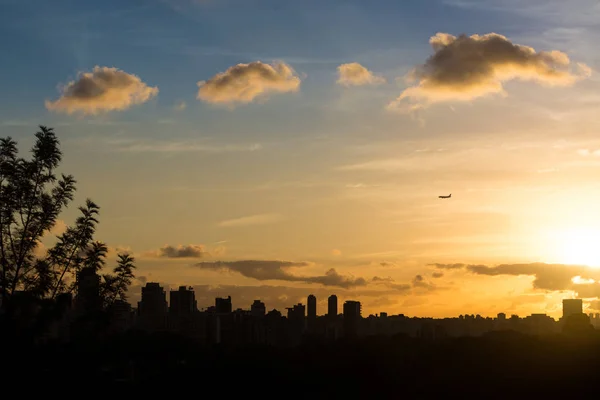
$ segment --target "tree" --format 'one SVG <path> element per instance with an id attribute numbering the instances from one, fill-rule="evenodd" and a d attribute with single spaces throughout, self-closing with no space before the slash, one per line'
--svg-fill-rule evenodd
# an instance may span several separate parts
<path id="1" fill-rule="evenodd" d="M 52 128 L 40 126 L 32 151 L 31 161 L 18 156 L 17 143 L 10 137 L 0 139 L 0 287 L 4 307 L 17 291 L 24 290 L 41 299 L 55 299 L 60 293 L 72 293 L 75 289 L 77 273 L 84 267 L 92 267 L 99 273 L 104 266 L 108 250 L 106 244 L 93 240 L 98 222 L 99 206 L 89 199 L 79 208 L 80 214 L 73 225 L 57 237 L 56 244 L 44 254 L 40 254 L 42 239 L 48 235 L 56 224 L 58 217 L 74 198 L 76 180 L 72 175 L 54 175 L 62 159 L 59 141 Z M 119 297 L 124 299 L 127 287 L 133 278 L 134 258 L 126 254 L 118 254 L 118 265 L 114 270 L 114 275 L 108 274 L 102 275 L 101 292 L 105 306 Z"/>

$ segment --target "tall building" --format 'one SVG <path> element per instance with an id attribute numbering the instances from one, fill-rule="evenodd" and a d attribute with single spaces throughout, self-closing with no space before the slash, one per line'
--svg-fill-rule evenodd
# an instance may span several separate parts
<path id="1" fill-rule="evenodd" d="M 194 291 L 192 287 L 180 286 L 177 291 L 170 291 L 170 301 L 169 314 L 175 316 L 188 315 L 194 313 L 197 309 L 197 303 L 195 299 L 195 295 Z"/>
<path id="2" fill-rule="evenodd" d="M 357 336 L 359 323 L 361 319 L 361 306 L 360 302 L 356 301 L 346 301 L 343 306 L 344 330 L 344 334 L 349 337 L 353 337 Z"/>
<path id="3" fill-rule="evenodd" d="M 266 312 L 266 307 L 264 303 L 262 301 L 258 300 L 254 300 L 253 304 L 251 306 L 251 315 L 257 317 L 261 317 L 265 316 Z"/>
<path id="4" fill-rule="evenodd" d="M 102 306 L 100 295 L 100 277 L 97 273 L 95 268 L 91 267 L 84 267 L 77 273 L 76 282 L 77 287 L 76 306 L 80 312 L 85 312 L 99 310 Z"/>
<path id="5" fill-rule="evenodd" d="M 582 314 L 583 312 L 583 308 L 582 299 L 563 299 L 563 319 L 572 315 L 577 314 Z"/>
<path id="6" fill-rule="evenodd" d="M 289 335 L 290 344 L 295 345 L 299 344 L 303 335 L 305 331 L 306 325 L 306 307 L 300 303 L 290 308 L 287 308 L 287 317 L 288 321 Z"/>
<path id="7" fill-rule="evenodd" d="M 307 315 L 309 319 L 316 319 L 317 315 L 317 300 L 315 296 L 311 294 L 311 295 L 308 296 L 307 301 Z"/>
<path id="8" fill-rule="evenodd" d="M 307 299 L 307 330 L 313 333 L 316 327 L 317 311 L 317 300 L 315 296 L 311 294 Z"/>
<path id="9" fill-rule="evenodd" d="M 328 316 L 330 317 L 334 317 L 338 315 L 338 300 L 336 295 L 331 295 L 328 299 Z"/>
<path id="10" fill-rule="evenodd" d="M 232 305 L 231 296 L 226 297 L 228 298 L 216 298 L 215 301 L 215 309 L 216 313 L 223 314 L 228 314 L 232 312 Z"/>
<path id="11" fill-rule="evenodd" d="M 149 282 L 142 288 L 141 297 L 141 301 L 138 302 L 138 315 L 143 317 L 150 316 L 163 316 L 167 314 L 168 308 L 166 297 L 166 293 L 159 283 Z"/>

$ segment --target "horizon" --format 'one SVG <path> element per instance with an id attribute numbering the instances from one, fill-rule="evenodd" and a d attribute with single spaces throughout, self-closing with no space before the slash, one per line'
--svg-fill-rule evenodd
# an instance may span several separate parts
<path id="1" fill-rule="evenodd" d="M 199 304 L 213 304 L 215 298 L 231 295 L 235 308 L 247 308 L 255 298 L 272 308 L 285 309 L 316 295 L 318 310 L 325 310 L 328 295 L 361 302 L 364 315 L 381 313 L 440 318 L 464 314 L 485 316 L 544 313 L 554 318 L 561 314 L 562 298 L 582 298 L 585 313 L 600 313 L 600 172 L 600 138 L 594 111 L 600 103 L 600 54 L 595 45 L 600 6 L 590 0 L 575 0 L 570 4 L 534 0 L 523 6 L 514 0 L 432 0 L 415 4 L 384 0 L 371 5 L 357 0 L 282 4 L 273 0 L 138 0 L 84 5 L 74 1 L 0 0 L 0 37 L 8 56 L 0 65 L 0 136 L 16 139 L 20 156 L 26 157 L 39 125 L 55 128 L 64 155 L 60 172 L 74 175 L 78 185 L 75 198 L 37 251 L 44 252 L 76 218 L 79 206 L 89 197 L 101 207 L 96 237 L 109 245 L 108 269 L 114 266 L 118 252 L 128 252 L 136 258 L 136 279 L 129 290 L 130 302 L 135 305 L 145 282 L 158 282 L 168 291 L 183 285 L 194 287 Z"/>

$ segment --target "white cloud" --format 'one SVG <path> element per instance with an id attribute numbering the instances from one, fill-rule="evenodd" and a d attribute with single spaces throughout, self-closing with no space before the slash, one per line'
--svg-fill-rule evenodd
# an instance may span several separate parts
<path id="1" fill-rule="evenodd" d="M 295 92 L 299 90 L 301 80 L 290 66 L 282 62 L 276 62 L 271 65 L 258 61 L 247 64 L 239 64 L 228 69 L 224 72 L 219 73 L 208 80 L 198 82 L 199 88 L 197 98 L 210 103 L 231 105 L 235 103 L 250 103 L 260 97 L 264 98 L 270 94 L 277 93 Z"/>
<path id="2" fill-rule="evenodd" d="M 352 63 L 343 64 L 337 67 L 338 75 L 339 77 L 337 83 L 344 86 L 378 85 L 384 83 L 385 79 L 381 76 L 377 76 L 371 71 L 358 63 L 354 62 Z"/>
<path id="3" fill-rule="evenodd" d="M 137 76 L 115 68 L 95 66 L 92 72 L 80 73 L 75 81 L 71 81 L 61 89 L 62 93 L 56 101 L 46 101 L 46 107 L 50 110 L 69 114 L 78 113 L 85 115 L 95 115 L 101 113 L 118 110 L 125 110 L 136 104 L 143 104 L 158 94 L 158 88 L 149 86 Z"/>
<path id="4" fill-rule="evenodd" d="M 254 215 L 236 218 L 222 221 L 218 223 L 218 226 L 223 227 L 237 227 L 257 225 L 262 225 L 280 222 L 280 221 L 284 220 L 284 217 L 278 214 L 260 214 L 258 215 Z"/>

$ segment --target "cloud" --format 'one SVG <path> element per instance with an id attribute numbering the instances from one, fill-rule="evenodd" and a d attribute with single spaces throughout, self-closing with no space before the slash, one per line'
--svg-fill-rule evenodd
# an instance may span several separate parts
<path id="1" fill-rule="evenodd" d="M 78 78 L 70 82 L 61 89 L 62 93 L 58 100 L 45 102 L 46 108 L 52 111 L 63 112 L 68 114 L 79 113 L 86 115 L 95 115 L 100 113 L 118 110 L 125 110 L 134 105 L 145 103 L 158 94 L 158 88 L 149 86 L 137 76 L 115 68 L 95 66 L 92 72 L 79 73 Z"/>
<path id="2" fill-rule="evenodd" d="M 248 216 L 226 220 L 219 222 L 217 226 L 224 227 L 238 227 L 269 224 L 279 222 L 283 220 L 283 216 L 276 214 L 261 214 L 257 215 Z"/>
<path id="3" fill-rule="evenodd" d="M 576 151 L 578 152 L 577 153 L 582 156 L 589 156 L 591 155 L 596 156 L 600 156 L 600 149 L 595 150 L 585 149 L 580 149 Z"/>
<path id="4" fill-rule="evenodd" d="M 333 249 L 331 252 L 332 255 L 335 256 L 341 256 L 342 254 L 341 250 L 337 249 Z"/>
<path id="5" fill-rule="evenodd" d="M 432 273 L 432 277 L 438 279 L 436 278 L 440 278 L 444 276 L 444 273 L 439 271 L 436 271 Z"/>
<path id="6" fill-rule="evenodd" d="M 448 264 L 438 263 L 434 263 L 432 264 L 428 264 L 431 266 L 442 269 L 461 269 L 465 267 L 466 265 L 467 264 L 460 263 Z"/>
<path id="7" fill-rule="evenodd" d="M 340 65 L 337 68 L 339 79 L 338 77 L 337 83 L 344 86 L 376 85 L 386 82 L 384 78 L 373 74 L 373 73 L 359 63 L 354 62 Z"/>
<path id="8" fill-rule="evenodd" d="M 447 101 L 466 101 L 492 94 L 506 95 L 503 85 L 504 82 L 516 79 L 536 82 L 548 86 L 568 86 L 579 80 L 590 76 L 591 70 L 586 64 L 578 63 L 574 68 L 567 54 L 557 50 L 536 52 L 533 48 L 513 43 L 506 37 L 495 33 L 468 36 L 462 35 L 457 37 L 446 33 L 439 33 L 429 39 L 435 53 L 424 64 L 413 69 L 407 76 L 408 80 L 417 84 L 404 90 L 399 97 L 388 105 L 388 109 L 404 111 L 421 109 L 432 103 Z"/>
<path id="9" fill-rule="evenodd" d="M 416 275 L 410 283 L 395 283 L 394 279 L 390 277 L 383 278 L 383 277 L 376 276 L 371 279 L 372 282 L 376 284 L 383 285 L 395 291 L 404 292 L 411 291 L 411 289 L 416 289 L 420 288 L 428 290 L 434 290 L 438 288 L 437 286 L 432 283 L 425 281 L 422 275 Z"/>
<path id="10" fill-rule="evenodd" d="M 295 92 L 299 90 L 301 80 L 290 66 L 282 62 L 276 62 L 271 65 L 257 61 L 247 64 L 239 64 L 228 69 L 224 73 L 219 73 L 208 80 L 198 82 L 199 88 L 197 98 L 206 102 L 218 104 L 250 103 L 260 97 L 264 98 L 272 93 L 278 93 Z"/>
<path id="11" fill-rule="evenodd" d="M 204 245 L 198 245 L 191 244 L 187 245 L 177 245 L 179 246 L 166 245 L 160 248 L 157 253 L 157 257 L 172 258 L 203 258 L 209 254 Z"/>
<path id="12" fill-rule="evenodd" d="M 177 102 L 173 107 L 174 109 L 178 111 L 182 111 L 186 109 L 187 108 L 187 104 L 184 100 Z"/>
<path id="13" fill-rule="evenodd" d="M 413 287 L 418 288 L 422 288 L 428 290 L 435 290 L 437 286 L 432 283 L 425 281 L 424 277 L 421 275 L 416 275 L 411 282 Z"/>
<path id="14" fill-rule="evenodd" d="M 383 267 L 396 267 L 397 265 L 397 264 L 393 262 L 389 262 L 383 261 L 385 262 L 380 262 L 379 265 Z"/>
<path id="15" fill-rule="evenodd" d="M 257 143 L 245 145 L 235 144 L 211 144 L 200 141 L 160 141 L 144 139 L 120 139 L 116 140 L 108 140 L 107 143 L 117 151 L 137 153 L 182 153 L 189 152 L 212 153 L 239 152 L 250 152 L 257 151 L 262 149 L 262 145 Z"/>
<path id="16" fill-rule="evenodd" d="M 331 268 L 324 275 L 316 276 L 299 276 L 290 274 L 286 269 L 292 267 L 301 267 L 308 266 L 310 263 L 302 262 L 276 261 L 265 260 L 243 260 L 239 261 L 225 261 L 203 262 L 195 264 L 196 267 L 209 270 L 227 270 L 239 273 L 244 276 L 260 280 L 278 280 L 294 282 L 316 283 L 325 286 L 334 286 L 348 289 L 349 288 L 360 286 L 366 286 L 367 282 L 364 278 L 340 275 L 335 269 Z"/>
<path id="17" fill-rule="evenodd" d="M 572 290 L 578 292 L 581 297 L 595 297 L 600 295 L 600 286 L 597 282 L 600 278 L 600 270 L 588 266 L 578 265 L 558 264 L 536 263 L 523 263 L 521 264 L 503 264 L 491 267 L 484 265 L 454 264 L 431 264 L 442 269 L 463 269 L 476 275 L 495 276 L 507 275 L 514 276 L 534 276 L 533 287 L 537 289 L 555 291 Z"/>

